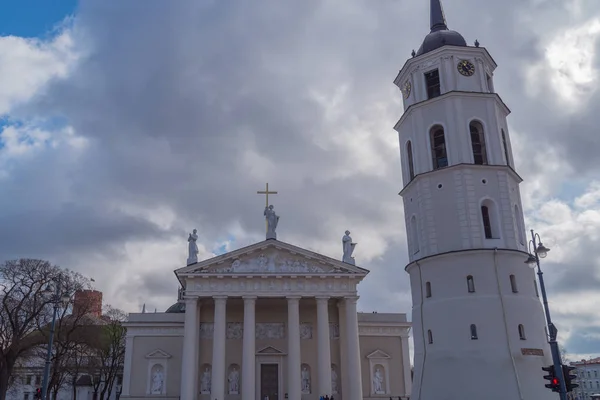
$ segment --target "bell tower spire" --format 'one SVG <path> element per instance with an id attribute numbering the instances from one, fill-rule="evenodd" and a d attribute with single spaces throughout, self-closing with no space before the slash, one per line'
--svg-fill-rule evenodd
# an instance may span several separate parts
<path id="1" fill-rule="evenodd" d="M 430 22 L 431 32 L 442 30 L 448 30 L 445 16 L 442 5 L 441 0 L 430 0 Z"/>

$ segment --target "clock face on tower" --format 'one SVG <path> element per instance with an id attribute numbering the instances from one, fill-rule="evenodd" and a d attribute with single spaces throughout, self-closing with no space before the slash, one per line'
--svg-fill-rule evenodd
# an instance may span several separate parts
<path id="1" fill-rule="evenodd" d="M 410 81 L 407 80 L 404 85 L 403 90 L 404 97 L 405 99 L 409 97 L 411 93 L 411 85 Z"/>
<path id="2" fill-rule="evenodd" d="M 475 72 L 475 67 L 473 63 L 468 60 L 462 60 L 458 63 L 457 68 L 460 74 L 464 76 L 472 76 Z"/>

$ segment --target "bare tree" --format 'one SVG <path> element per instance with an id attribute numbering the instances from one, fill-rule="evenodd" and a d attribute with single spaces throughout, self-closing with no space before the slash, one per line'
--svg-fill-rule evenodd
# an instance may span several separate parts
<path id="1" fill-rule="evenodd" d="M 10 378 L 16 363 L 18 359 L 37 347 L 47 343 L 47 336 L 48 326 L 52 318 L 54 299 L 46 293 L 45 289 L 61 275 L 65 289 L 72 290 L 81 283 L 80 276 L 71 272 L 62 270 L 46 261 L 31 259 L 21 259 L 3 262 L 0 267 L 0 400 L 5 400 Z"/>
<path id="2" fill-rule="evenodd" d="M 94 306 L 93 302 L 80 298 L 75 304 L 75 299 L 79 290 L 89 284 L 87 279 L 76 273 L 69 272 L 69 279 L 61 278 L 62 294 L 66 295 L 65 300 L 68 299 L 68 303 L 62 307 L 57 307 L 57 316 L 51 362 L 52 367 L 47 391 L 52 394 L 52 398 L 56 400 L 59 391 L 70 379 L 73 371 L 70 365 L 73 361 L 73 354 L 79 351 L 79 347 L 85 347 L 93 342 L 93 336 L 96 332 L 92 330 L 103 320 L 90 314 Z M 39 346 L 39 356 L 45 360 L 47 353 L 47 346 Z M 41 330 L 45 335 L 49 334 L 47 327 L 42 327 Z"/>
<path id="3" fill-rule="evenodd" d="M 104 315 L 106 323 L 102 328 L 97 345 L 93 347 L 92 373 L 94 396 L 94 400 L 103 400 L 109 397 L 117 380 L 117 378 L 122 372 L 124 362 L 126 329 L 122 324 L 126 319 L 126 314 L 122 311 L 107 305 Z"/>
<path id="4" fill-rule="evenodd" d="M 44 294 L 44 289 L 54 276 L 58 275 L 59 269 L 46 261 L 27 259 L 8 261 L 0 265 L 0 357 L 0 400 L 5 400 L 10 378 L 17 359 L 25 352 L 43 343 L 43 336 L 38 334 L 40 325 L 47 320 L 51 311 L 50 301 Z"/>
<path id="5" fill-rule="evenodd" d="M 568 365 L 570 361 L 568 358 L 568 354 L 567 350 L 563 345 L 559 345 L 560 356 L 561 358 L 561 363 L 564 365 Z"/>

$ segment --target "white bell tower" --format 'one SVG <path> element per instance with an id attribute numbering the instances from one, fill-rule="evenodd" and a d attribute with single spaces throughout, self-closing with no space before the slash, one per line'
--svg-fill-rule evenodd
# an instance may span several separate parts
<path id="1" fill-rule="evenodd" d="M 440 0 L 431 0 L 431 29 L 420 48 L 404 65 L 394 82 L 401 89 L 404 99 L 404 113 L 395 128 L 399 134 L 404 186 L 400 193 L 404 203 L 410 263 L 405 267 L 410 276 L 413 306 L 413 328 L 415 351 L 412 400 L 543 400 L 557 397 L 544 384 L 542 366 L 551 365 L 551 356 L 545 332 L 545 321 L 534 272 L 526 263 L 528 253 L 519 188 L 522 180 L 514 169 L 507 119 L 509 110 L 493 87 L 493 73 L 497 65 L 486 49 L 478 45 L 468 46 L 460 34 L 447 28 Z"/>

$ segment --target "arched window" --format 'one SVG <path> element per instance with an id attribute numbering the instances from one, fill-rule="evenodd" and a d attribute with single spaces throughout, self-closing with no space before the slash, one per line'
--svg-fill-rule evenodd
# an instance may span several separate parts
<path id="1" fill-rule="evenodd" d="M 407 157 L 408 164 L 409 170 L 409 175 L 411 180 L 415 178 L 414 164 L 412 148 L 412 144 L 409 140 L 406 145 Z"/>
<path id="2" fill-rule="evenodd" d="M 514 207 L 514 211 L 515 217 L 518 233 L 519 243 L 523 245 L 525 244 L 525 238 L 523 217 L 517 204 Z"/>
<path id="3" fill-rule="evenodd" d="M 469 275 L 468 277 L 467 275 L 467 284 L 468 292 L 470 293 L 474 293 L 475 291 L 474 280 L 473 276 Z"/>
<path id="4" fill-rule="evenodd" d="M 478 338 L 477 332 L 477 328 L 475 324 L 471 324 L 470 327 L 471 340 L 477 340 Z"/>
<path id="5" fill-rule="evenodd" d="M 432 331 L 430 330 L 427 331 L 428 337 L 428 342 L 429 344 L 433 344 L 433 340 Z"/>
<path id="6" fill-rule="evenodd" d="M 430 282 L 426 282 L 426 297 L 428 298 L 432 297 L 431 284 Z"/>
<path id="7" fill-rule="evenodd" d="M 434 170 L 448 166 L 447 152 L 446 147 L 444 130 L 442 126 L 436 125 L 431 129 L 430 134 L 431 147 L 433 164 L 433 168 Z"/>
<path id="8" fill-rule="evenodd" d="M 518 290 L 515 275 L 513 275 L 511 274 L 509 278 L 510 280 L 511 289 L 513 293 L 518 293 Z"/>
<path id="9" fill-rule="evenodd" d="M 420 249 L 419 238 L 417 220 L 416 221 L 416 216 L 412 216 L 410 221 L 411 231 L 413 250 L 413 254 L 419 253 Z"/>
<path id="10" fill-rule="evenodd" d="M 488 164 L 487 154 L 486 149 L 485 136 L 483 126 L 480 122 L 476 121 L 472 121 L 469 126 L 474 164 L 483 165 Z"/>
<path id="11" fill-rule="evenodd" d="M 484 233 L 486 239 L 496 239 L 500 238 L 500 229 L 498 221 L 496 206 L 494 202 L 489 199 L 487 199 L 482 202 L 481 207 L 481 214 Z"/>
<path id="12" fill-rule="evenodd" d="M 518 327 L 519 336 L 520 340 L 526 340 L 525 332 L 524 330 L 524 326 L 521 324 L 519 324 Z"/>
<path id="13" fill-rule="evenodd" d="M 506 162 L 506 165 L 510 166 L 510 160 L 509 156 L 507 140 L 504 130 L 502 128 L 501 132 L 503 148 Z"/>

